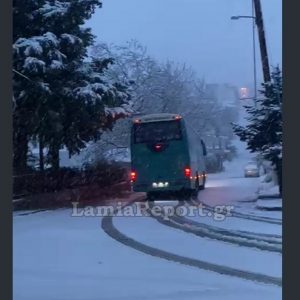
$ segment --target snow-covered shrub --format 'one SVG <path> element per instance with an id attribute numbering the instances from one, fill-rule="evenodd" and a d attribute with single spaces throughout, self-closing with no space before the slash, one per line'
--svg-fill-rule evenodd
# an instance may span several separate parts
<path id="1" fill-rule="evenodd" d="M 261 158 L 271 162 L 276 174 L 274 177 L 274 181 L 279 184 L 280 194 L 282 190 L 282 124 L 283 126 L 282 117 L 282 74 L 280 69 L 277 67 L 273 69 L 271 77 L 272 78 L 271 82 L 265 83 L 262 85 L 263 89 L 261 92 L 262 98 L 256 100 L 258 106 L 254 107 L 246 107 L 249 116 L 248 120 L 249 124 L 244 127 L 239 125 L 234 125 L 234 130 L 241 140 L 247 142 L 248 148 L 251 152 L 255 152 L 260 154 Z"/>

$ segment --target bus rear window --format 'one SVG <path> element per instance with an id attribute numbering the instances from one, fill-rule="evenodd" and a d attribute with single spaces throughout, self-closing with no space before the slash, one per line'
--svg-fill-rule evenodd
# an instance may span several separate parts
<path id="1" fill-rule="evenodd" d="M 143 143 L 160 142 L 176 140 L 180 140 L 182 136 L 181 132 L 180 123 L 179 121 L 162 121 L 160 122 L 154 122 L 146 123 L 134 124 L 134 143 Z"/>

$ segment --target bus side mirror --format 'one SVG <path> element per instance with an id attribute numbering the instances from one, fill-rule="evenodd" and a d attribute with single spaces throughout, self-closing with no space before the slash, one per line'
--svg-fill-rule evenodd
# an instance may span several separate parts
<path id="1" fill-rule="evenodd" d="M 207 155 L 207 151 L 206 146 L 203 140 L 201 140 L 201 142 L 203 154 L 205 157 Z"/>

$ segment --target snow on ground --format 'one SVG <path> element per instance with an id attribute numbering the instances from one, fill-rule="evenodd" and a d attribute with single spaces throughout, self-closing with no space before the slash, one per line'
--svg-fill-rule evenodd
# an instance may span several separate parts
<path id="1" fill-rule="evenodd" d="M 282 199 L 278 198 L 280 199 L 273 199 L 263 200 L 259 199 L 256 204 L 256 207 L 260 209 L 282 209 Z"/>
<path id="2" fill-rule="evenodd" d="M 146 255 L 120 244 L 109 237 L 103 232 L 100 226 L 100 218 L 92 217 L 70 217 L 71 210 L 59 210 L 45 212 L 24 216 L 15 216 L 14 221 L 13 252 L 14 300 L 96 300 L 100 299 L 109 300 L 138 300 L 142 299 L 157 300 L 197 299 L 248 300 L 281 299 L 281 289 L 275 286 L 260 284 L 200 270 Z M 151 228 L 147 231 L 134 225 L 134 221 L 139 218 L 126 218 L 130 227 L 134 227 L 139 236 L 145 239 Z M 159 239 L 163 239 L 159 234 L 160 224 L 156 223 L 154 226 Z M 178 240 L 174 241 L 173 249 L 178 246 Z M 170 238 L 164 242 L 170 242 Z"/>
<path id="3" fill-rule="evenodd" d="M 189 257 L 217 264 L 231 267 L 239 269 L 268 275 L 277 277 L 281 277 L 281 255 L 277 253 L 263 251 L 252 248 L 248 248 L 204 238 L 197 237 L 191 234 L 158 224 L 156 220 L 148 217 L 124 218 L 116 217 L 114 221 L 115 226 L 122 232 L 128 236 L 150 246 L 180 255 Z M 139 231 L 142 227 L 144 232 Z"/>
<path id="4" fill-rule="evenodd" d="M 141 299 L 174 300 L 180 299 L 191 300 L 195 299 L 216 300 L 252 300 L 281 299 L 281 288 L 275 286 L 256 283 L 182 265 L 146 255 L 117 242 L 105 234 L 100 225 L 102 219 L 95 217 L 71 217 L 71 209 L 47 211 L 22 216 L 18 213 L 14 214 L 13 258 L 14 282 L 14 300 L 99 300 L 137 300 Z M 116 217 L 113 221 L 120 231 L 141 242 L 174 253 L 236 268 L 281 277 L 281 254 L 262 251 L 198 237 L 166 226 L 149 217 Z M 207 189 L 199 193 L 199 199 L 212 206 L 219 204 L 233 205 L 250 213 L 254 211 L 249 201 L 253 200 L 259 182 L 257 178 L 243 178 L 243 166 L 250 158 L 245 152 L 241 152 L 239 158 L 225 165 L 226 170 L 220 174 L 210 174 L 207 183 Z M 230 217 L 221 222 L 202 217 L 194 220 L 210 223 L 215 226 L 255 232 L 281 234 L 281 226 Z M 268 212 L 260 212 L 266 216 Z"/>
<path id="5" fill-rule="evenodd" d="M 282 210 L 282 198 L 280 198 L 278 187 L 271 182 L 267 183 L 268 182 L 261 182 L 259 186 L 258 194 L 258 198 L 259 198 L 255 204 L 256 208 L 266 210 Z M 283 214 L 280 211 L 281 215 Z"/>
<path id="6" fill-rule="evenodd" d="M 227 204 L 232 204 L 237 202 L 248 201 L 254 201 L 256 197 L 256 193 L 259 179 L 257 178 L 240 178 L 242 177 L 233 178 L 227 177 L 226 172 L 218 174 L 208 174 L 205 190 L 198 193 L 198 198 L 201 202 L 206 204 L 212 206 Z"/>
<path id="7" fill-rule="evenodd" d="M 264 211 L 257 209 L 256 205 L 255 204 L 257 203 L 253 204 L 249 208 L 245 207 L 239 208 L 238 209 L 239 212 L 247 214 L 261 217 L 265 217 L 270 218 L 277 219 L 282 221 L 282 211 Z"/>
<path id="8" fill-rule="evenodd" d="M 220 221 L 216 220 L 215 218 L 206 216 L 206 217 L 199 216 L 197 217 L 188 216 L 187 218 L 201 223 L 213 226 L 230 230 L 234 230 L 265 234 L 282 235 L 282 225 L 273 224 L 262 222 L 250 220 L 238 218 L 237 217 L 227 216 L 224 220 Z"/>
<path id="9" fill-rule="evenodd" d="M 268 197 L 274 197 L 279 196 L 279 193 L 278 186 L 274 186 L 271 182 L 271 184 L 264 183 L 266 184 L 260 184 L 259 188 L 260 188 L 258 192 L 259 196 Z"/>
<path id="10" fill-rule="evenodd" d="M 225 205 L 234 206 L 233 211 L 245 214 L 282 220 L 282 212 L 276 211 L 262 211 L 257 208 L 257 192 L 261 184 L 261 178 L 244 178 L 244 166 L 253 159 L 253 155 L 249 154 L 245 148 L 245 144 L 237 140 L 234 143 L 238 150 L 238 157 L 232 161 L 223 163 L 225 168 L 223 172 L 215 174 L 208 174 L 205 190 L 199 192 L 198 197 L 199 201 L 206 205 L 214 207 L 220 205 Z M 188 216 L 186 217 L 198 222 L 231 230 L 239 230 L 260 233 L 282 235 L 282 229 L 281 225 L 272 224 L 244 219 L 231 216 L 228 216 L 223 220 L 212 217 L 196 216 Z"/>
<path id="11" fill-rule="evenodd" d="M 253 159 L 253 155 L 249 154 L 245 149 L 245 145 L 237 140 L 234 143 L 238 150 L 238 157 L 234 159 L 230 162 L 226 161 L 224 163 L 224 171 L 216 174 L 208 174 L 205 190 L 199 193 L 199 200 L 202 202 L 212 206 L 233 203 L 239 201 L 249 201 L 255 199 L 259 182 L 259 178 L 244 178 L 244 168 L 247 163 Z"/>
<path id="12" fill-rule="evenodd" d="M 241 213 L 262 216 L 274 218 L 278 219 L 282 219 L 282 215 L 281 212 L 262 212 L 258 210 L 255 203 L 258 196 L 266 196 L 270 195 L 273 196 L 278 194 L 278 187 L 271 183 L 262 183 L 262 178 L 244 178 L 244 166 L 250 161 L 254 159 L 254 155 L 249 153 L 246 149 L 245 143 L 235 140 L 233 144 L 237 147 L 238 156 L 230 162 L 224 162 L 224 171 L 216 174 L 208 174 L 206 186 L 206 189 L 198 194 L 198 198 L 201 202 L 210 206 L 223 205 L 234 205 L 234 210 Z"/>

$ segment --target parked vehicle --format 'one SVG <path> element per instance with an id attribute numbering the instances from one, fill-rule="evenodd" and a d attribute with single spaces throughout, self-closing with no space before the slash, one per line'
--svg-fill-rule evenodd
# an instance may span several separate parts
<path id="1" fill-rule="evenodd" d="M 247 177 L 259 177 L 259 169 L 258 165 L 254 162 L 252 162 L 254 161 L 250 162 L 245 166 L 244 171 L 244 176 Z"/>

